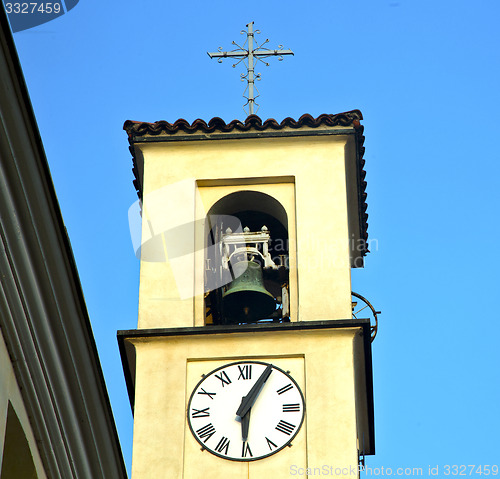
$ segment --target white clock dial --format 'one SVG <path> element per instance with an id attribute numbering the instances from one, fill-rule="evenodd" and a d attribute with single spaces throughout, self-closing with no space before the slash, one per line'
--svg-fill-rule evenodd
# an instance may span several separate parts
<path id="1" fill-rule="evenodd" d="M 293 378 L 287 373 L 272 364 L 255 361 L 241 361 L 225 365 L 207 374 L 194 389 L 189 400 L 187 413 L 188 423 L 192 434 L 204 449 L 221 458 L 240 461 L 251 461 L 264 458 L 279 451 L 289 445 L 300 429 L 304 418 L 305 404 L 302 392 Z"/>

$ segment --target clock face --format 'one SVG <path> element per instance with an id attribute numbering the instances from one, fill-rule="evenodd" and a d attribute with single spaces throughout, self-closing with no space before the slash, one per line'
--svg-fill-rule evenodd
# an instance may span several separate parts
<path id="1" fill-rule="evenodd" d="M 239 461 L 251 461 L 264 458 L 279 451 L 291 443 L 301 427 L 304 418 L 305 404 L 302 392 L 293 378 L 286 372 L 271 364 L 257 361 L 241 361 L 222 366 L 205 375 L 192 392 L 187 409 L 188 424 L 192 433 L 202 448 L 219 457 Z"/>

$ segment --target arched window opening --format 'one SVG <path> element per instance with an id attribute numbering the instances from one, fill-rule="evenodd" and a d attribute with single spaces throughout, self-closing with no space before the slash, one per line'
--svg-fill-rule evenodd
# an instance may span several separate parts
<path id="1" fill-rule="evenodd" d="M 289 279 L 289 243 L 287 214 L 281 203 L 269 195 L 255 191 L 241 191 L 227 195 L 214 204 L 207 215 L 205 261 L 205 324 L 238 324 L 270 321 L 279 322 L 290 322 Z"/>

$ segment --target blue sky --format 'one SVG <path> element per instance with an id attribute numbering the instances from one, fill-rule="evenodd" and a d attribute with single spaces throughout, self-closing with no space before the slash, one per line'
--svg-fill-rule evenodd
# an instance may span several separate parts
<path id="1" fill-rule="evenodd" d="M 372 248 L 363 269 L 353 271 L 353 290 L 367 297 L 381 313 L 379 334 L 373 346 L 376 444 L 377 454 L 366 459 L 369 467 L 422 467 L 426 478 L 428 466 L 475 464 L 499 464 L 500 397 L 498 328 L 498 255 L 494 252 L 498 238 L 499 160 L 495 136 L 499 130 L 500 4 L 494 0 L 462 1 L 398 0 L 318 1 L 246 2 L 168 2 L 164 0 L 81 0 L 70 12 L 48 23 L 14 35 L 66 226 L 71 240 L 126 461 L 130 469 L 132 442 L 132 419 L 116 341 L 116 330 L 136 328 L 139 272 L 128 229 L 127 209 L 137 199 L 132 182 L 132 163 L 123 124 L 126 119 L 149 121 L 221 117 L 226 121 L 245 118 L 239 69 L 209 59 L 206 52 L 244 40 L 240 32 L 252 20 L 272 47 L 282 44 L 296 55 L 257 69 L 262 74 L 259 116 L 278 119 L 360 109 L 364 114 L 369 225 Z"/>

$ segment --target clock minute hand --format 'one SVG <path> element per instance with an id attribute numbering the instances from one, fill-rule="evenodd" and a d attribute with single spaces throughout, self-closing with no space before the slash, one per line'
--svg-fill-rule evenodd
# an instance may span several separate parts
<path id="1" fill-rule="evenodd" d="M 262 374 L 257 380 L 247 395 L 243 397 L 240 406 L 235 414 L 241 418 L 248 412 L 255 402 L 263 386 L 269 377 L 272 371 L 272 366 L 270 363 L 266 368 Z"/>

